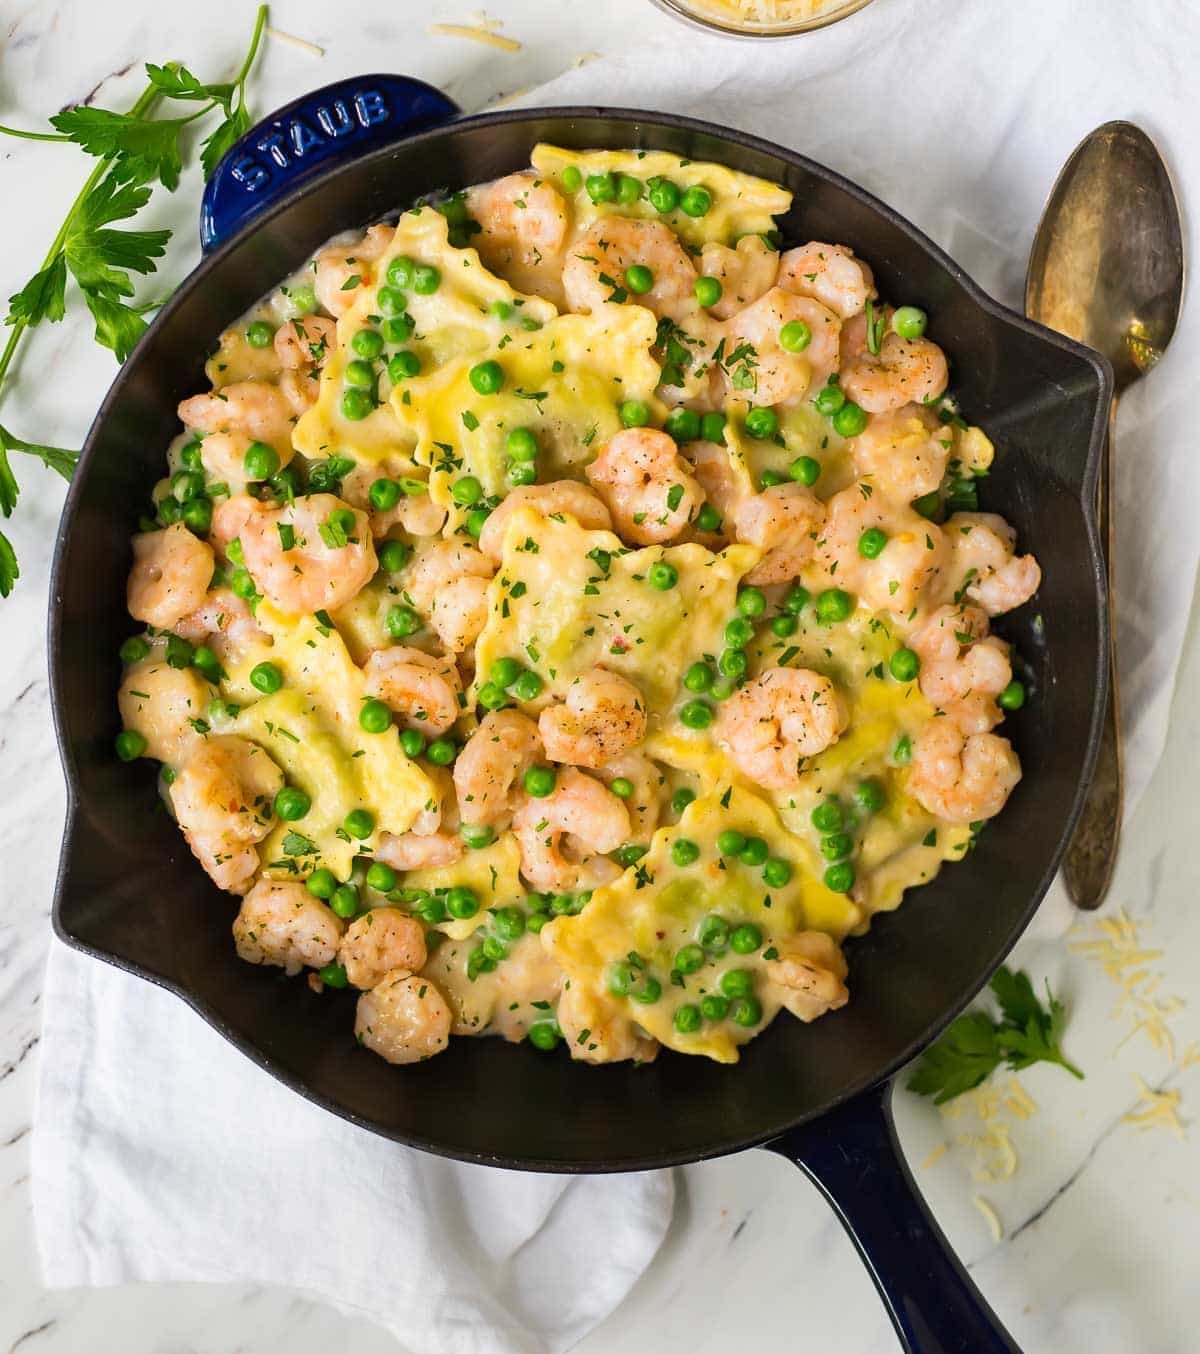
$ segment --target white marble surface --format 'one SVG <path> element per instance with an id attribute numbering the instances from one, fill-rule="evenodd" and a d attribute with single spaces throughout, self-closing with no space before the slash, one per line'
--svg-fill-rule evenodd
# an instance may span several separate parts
<path id="1" fill-rule="evenodd" d="M 918 1177 L 940 1219 L 998 1311 L 1028 1352 L 1183 1354 L 1197 1347 L 1200 1295 L 1193 1278 L 1200 1231 L 1200 1158 L 1195 1139 L 1139 1130 L 1122 1119 L 1138 1098 L 1132 1076 L 1182 1089 L 1185 1121 L 1200 1096 L 1198 1066 L 1182 1070 L 1140 1034 L 1117 1051 L 1129 1022 L 1112 1018 L 1115 990 L 1097 967 L 1063 943 L 1073 919 L 1062 896 L 1052 893 L 1017 956 L 1032 972 L 1048 975 L 1072 1007 L 1068 1051 L 1089 1073 L 1082 1086 L 1054 1068 L 1036 1068 L 1022 1078 L 1041 1111 L 1012 1131 L 1022 1167 L 1010 1182 L 972 1182 L 972 1151 L 958 1145 Z M 47 569 L 63 487 L 50 474 L 21 465 L 25 500 L 11 530 L 25 575 L 0 611 L 0 1350 L 151 1353 L 349 1349 L 366 1354 L 404 1349 L 391 1335 L 290 1292 L 255 1285 L 141 1285 L 102 1291 L 44 1291 L 32 1242 L 28 1163 L 41 978 L 63 801 L 48 707 L 43 637 Z M 884 1354 L 896 1345 L 856 1256 L 816 1194 L 787 1164 L 759 1152 L 683 1171 L 678 1213 L 663 1251 L 625 1304 L 578 1348 L 585 1354 L 612 1354 L 632 1348 L 700 1352 L 742 1344 L 773 1353 L 800 1343 L 839 1354 Z M 364 0 L 353 22 L 314 0 L 279 0 L 273 22 L 327 47 L 323 60 L 280 42 L 269 45 L 254 92 L 260 111 L 338 75 L 378 68 L 402 69 L 443 86 L 470 110 L 554 76 L 581 56 L 676 32 L 645 0 L 605 0 L 604 6 L 499 0 L 490 9 L 526 47 L 514 56 L 424 32 L 426 21 L 464 21 L 473 0 L 416 5 Z M 0 5 L 0 121 L 22 122 L 88 96 L 118 107 L 134 85 L 121 74 L 142 60 L 179 56 L 212 77 L 233 66 L 252 17 L 250 0 L 211 0 L 202 7 L 152 0 L 4 0 Z M 1112 897 L 1132 915 L 1147 920 L 1146 942 L 1162 950 L 1163 992 L 1189 994 L 1200 927 L 1194 904 L 1195 767 L 1200 760 L 1200 662 L 1193 618 L 1165 756 L 1131 825 Z M 37 334 L 0 406 L 0 420 L 27 436 L 77 446 L 112 370 L 80 322 Z M 86 169 L 71 148 L 2 141 L 0 167 L 7 209 L 0 219 L 0 292 L 7 294 L 32 271 Z M 909 1160 L 920 1163 L 937 1143 L 971 1129 L 902 1094 L 898 1111 Z M 193 260 L 196 184 L 189 180 L 154 221 L 180 228 L 166 275 L 178 275 Z M 998 1210 L 1009 1238 L 996 1244 L 970 1199 L 978 1191 Z M 1200 1017 L 1184 1009 L 1173 1022 L 1180 1049 L 1200 1037 Z"/>

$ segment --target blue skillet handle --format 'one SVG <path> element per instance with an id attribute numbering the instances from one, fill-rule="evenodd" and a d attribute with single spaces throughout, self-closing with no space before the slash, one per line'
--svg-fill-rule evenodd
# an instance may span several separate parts
<path id="1" fill-rule="evenodd" d="M 338 81 L 301 97 L 275 111 L 245 134 L 221 159 L 206 185 L 201 208 L 201 243 L 204 253 L 212 251 L 254 217 L 336 160 L 343 163 L 415 132 L 443 124 L 460 113 L 458 106 L 439 90 L 414 78 L 376 73 Z"/>
<path id="2" fill-rule="evenodd" d="M 891 1109 L 892 1083 L 884 1083 L 809 1124 L 793 1130 L 767 1145 L 802 1168 L 831 1204 L 867 1266 L 907 1354 L 1021 1354 L 958 1260 L 922 1199 L 900 1150 Z"/>

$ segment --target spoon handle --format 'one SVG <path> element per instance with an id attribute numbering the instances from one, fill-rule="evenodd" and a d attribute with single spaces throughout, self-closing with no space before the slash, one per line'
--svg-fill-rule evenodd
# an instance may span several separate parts
<path id="1" fill-rule="evenodd" d="M 1111 488 L 1117 401 L 1114 397 L 1110 410 L 1107 438 L 1103 452 L 1097 490 L 1097 518 L 1099 534 L 1106 556 L 1110 626 L 1110 677 L 1102 733 L 1094 775 L 1081 814 L 1064 860 L 1064 880 L 1069 897 L 1080 910 L 1095 910 L 1106 898 L 1117 855 L 1123 808 L 1123 766 L 1116 650 L 1114 531 Z"/>

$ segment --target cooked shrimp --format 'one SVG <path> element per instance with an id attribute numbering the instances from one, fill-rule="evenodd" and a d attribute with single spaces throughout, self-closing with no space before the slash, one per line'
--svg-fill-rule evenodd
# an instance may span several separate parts
<path id="1" fill-rule="evenodd" d="M 277 330 L 274 339 L 274 349 L 282 367 L 288 370 L 320 370 L 329 351 L 337 346 L 337 326 L 334 320 L 318 315 L 309 315 L 285 321 Z"/>
<path id="2" fill-rule="evenodd" d="M 365 665 L 367 694 L 381 699 L 400 716 L 405 727 L 414 728 L 434 737 L 446 732 L 461 714 L 461 679 L 453 661 L 412 648 L 399 646 L 372 652 Z"/>
<path id="3" fill-rule="evenodd" d="M 848 397 L 870 413 L 877 414 L 899 409 L 908 403 L 929 404 L 944 392 L 949 378 L 945 355 L 938 345 L 925 338 L 907 339 L 892 331 L 885 334 L 877 354 L 868 350 L 866 316 L 860 316 L 848 323 L 843 331 L 841 353 L 841 384 Z"/>
<path id="4" fill-rule="evenodd" d="M 636 844 L 648 844 L 659 820 L 662 798 L 666 783 L 666 777 L 660 768 L 648 758 L 638 753 L 627 753 L 596 769 L 596 775 L 608 785 L 619 779 L 628 781 L 634 789 L 624 800 L 630 819 L 631 828 L 629 841 Z"/>
<path id="5" fill-rule="evenodd" d="M 944 529 L 954 551 L 953 584 L 960 587 L 966 583 L 966 595 L 990 616 L 1003 614 L 1023 604 L 1033 596 L 1041 582 L 1041 569 L 1033 555 L 1015 556 L 1016 531 L 1002 518 L 994 513 L 955 513 L 946 521 Z"/>
<path id="6" fill-rule="evenodd" d="M 744 368 L 755 404 L 769 405 L 782 404 L 802 398 L 812 385 L 820 385 L 838 367 L 841 323 L 836 314 L 811 298 L 800 296 L 776 286 L 751 305 L 741 310 L 728 322 L 725 363 L 740 375 Z M 783 349 L 779 336 L 785 324 L 803 322 L 811 332 L 811 340 L 803 352 L 795 353 Z M 754 351 L 741 364 L 733 360 L 744 344 Z"/>
<path id="7" fill-rule="evenodd" d="M 847 966 L 840 948 L 830 936 L 822 932 L 804 931 L 774 943 L 779 958 L 768 961 L 765 966 L 768 981 L 779 989 L 778 995 L 783 1005 L 803 1022 L 808 1023 L 829 1011 L 839 1009 L 847 1003 L 849 994 L 845 984 Z"/>
<path id="8" fill-rule="evenodd" d="M 564 246 L 569 222 L 566 202 L 552 185 L 535 174 L 526 172 L 513 174 L 467 191 L 466 203 L 470 216 L 479 223 L 481 230 L 472 240 L 486 266 L 503 275 L 511 264 L 531 268 L 556 259 Z"/>
<path id="9" fill-rule="evenodd" d="M 641 692 L 626 679 L 599 666 L 573 680 L 563 702 L 544 709 L 539 716 L 538 727 L 546 755 L 551 761 L 597 769 L 640 743 L 645 736 L 647 720 L 646 708 Z"/>
<path id="10" fill-rule="evenodd" d="M 186 841 L 219 888 L 236 893 L 245 888 L 259 867 L 259 860 L 253 844 L 264 839 L 274 822 L 273 798 L 284 785 L 284 775 L 264 750 L 240 737 L 212 734 L 191 753 L 168 788 L 168 796 Z"/>
<path id="11" fill-rule="evenodd" d="M 413 567 L 408 590 L 414 605 L 426 614 L 445 648 L 455 653 L 466 650 L 479 635 L 487 619 L 487 590 L 493 571 L 492 563 L 472 544 L 456 539 L 441 541 L 418 557 Z"/>
<path id="12" fill-rule="evenodd" d="M 453 776 L 462 820 L 466 823 L 500 825 L 514 810 L 521 776 L 544 754 L 537 725 L 520 712 L 511 709 L 489 712 L 471 735 L 455 762 Z"/>
<path id="13" fill-rule="evenodd" d="M 771 667 L 749 681 L 724 704 L 716 728 L 717 738 L 746 776 L 768 790 L 794 789 L 800 782 L 804 761 L 833 745 L 847 724 L 847 714 L 841 698 L 828 678 L 811 670 Z"/>
<path id="14" fill-rule="evenodd" d="M 448 1044 L 452 1017 L 450 1009 L 441 993 L 429 978 L 411 974 L 402 967 L 389 972 L 371 989 L 359 997 L 356 1010 L 355 1035 L 359 1042 L 392 1064 L 402 1065 L 425 1060 L 442 1051 Z"/>
<path id="15" fill-rule="evenodd" d="M 660 1047 L 657 1041 L 643 1031 L 627 1016 L 618 1010 L 612 1001 L 587 990 L 582 985 L 572 984 L 563 988 L 555 1015 L 572 1058 L 594 1064 L 600 1064 L 630 1060 L 647 1064 L 655 1059 Z"/>
<path id="16" fill-rule="evenodd" d="M 382 833 L 374 857 L 402 872 L 443 867 L 454 863 L 463 855 L 464 843 L 457 834 L 437 831 L 425 834 L 411 831 L 397 835 Z"/>
<path id="17" fill-rule="evenodd" d="M 449 768 L 432 765 L 425 765 L 422 772 L 431 785 L 430 796 L 412 822 L 410 832 L 419 836 L 428 836 L 441 830 L 450 834 L 457 834 L 461 822 L 458 810 L 454 782 Z"/>
<path id="18" fill-rule="evenodd" d="M 696 441 L 687 444 L 684 454 L 707 500 L 721 516 L 722 524 L 716 533 L 702 533 L 701 539 L 714 542 L 732 536 L 735 511 L 748 496 L 744 483 L 734 472 L 727 446 L 705 441 Z"/>
<path id="19" fill-rule="evenodd" d="M 245 895 L 232 929 L 238 956 L 248 963 L 283 967 L 289 976 L 294 976 L 304 967 L 321 968 L 335 959 L 344 924 L 326 905 L 309 893 L 304 884 L 293 881 L 277 881 L 263 878 Z"/>
<path id="20" fill-rule="evenodd" d="M 617 529 L 625 539 L 639 545 L 661 544 L 681 534 L 703 502 L 703 493 L 673 439 L 663 431 L 642 427 L 624 429 L 613 436 L 585 472 L 608 506 Z"/>
<path id="21" fill-rule="evenodd" d="M 523 507 L 532 507 L 545 516 L 569 516 L 586 530 L 609 530 L 613 524 L 608 509 L 598 495 L 584 484 L 570 480 L 560 480 L 541 485 L 517 487 L 511 490 L 500 504 L 487 518 L 479 538 L 480 549 L 498 564 L 501 560 L 504 538 L 508 523 L 516 511 Z"/>
<path id="22" fill-rule="evenodd" d="M 419 921 L 392 907 L 377 907 L 364 913 L 351 922 L 341 940 L 338 956 L 351 984 L 361 989 L 370 989 L 377 985 L 390 970 L 401 969 L 415 973 L 424 967 L 427 956 L 424 929 Z"/>
<path id="23" fill-rule="evenodd" d="M 220 391 L 192 396 L 178 404 L 178 416 L 186 427 L 208 433 L 241 433 L 251 439 L 271 444 L 281 456 L 290 455 L 294 414 L 278 385 L 262 381 L 250 380 L 224 386 Z"/>
<path id="24" fill-rule="evenodd" d="M 779 262 L 778 285 L 798 295 L 812 297 L 846 320 L 863 312 L 867 301 L 876 295 L 872 270 L 847 247 L 819 242 L 812 242 L 784 252 Z"/>
<path id="25" fill-rule="evenodd" d="M 600 782 L 570 766 L 559 771 L 556 784 L 549 795 L 539 798 L 523 794 L 511 824 L 521 855 L 521 874 L 534 890 L 565 893 L 600 885 L 620 872 L 605 856 L 630 839 L 630 818 L 623 801 Z"/>
<path id="26" fill-rule="evenodd" d="M 377 562 L 365 514 L 351 508 L 333 494 L 321 493 L 297 497 L 293 502 L 248 518 L 239 533 L 245 563 L 259 591 L 285 612 L 303 613 L 340 607 L 354 597 L 376 572 Z M 354 520 L 346 530 L 331 516 L 336 513 L 349 513 Z M 287 546 L 278 528 L 292 528 Z"/>
<path id="27" fill-rule="evenodd" d="M 787 581 L 795 577 L 813 556 L 825 516 L 825 506 L 800 483 L 790 483 L 774 486 L 744 499 L 736 509 L 734 527 L 737 541 L 758 546 L 764 553 L 760 561 L 746 576 L 745 581 L 755 585 L 765 585 Z"/>
<path id="28" fill-rule="evenodd" d="M 374 263 L 383 254 L 395 234 L 393 226 L 376 225 L 368 229 L 360 240 L 328 246 L 317 255 L 314 264 L 314 290 L 321 305 L 336 317 L 346 313 L 370 285 L 374 276 Z"/>
<path id="29" fill-rule="evenodd" d="M 676 235 L 662 222 L 611 215 L 594 222 L 569 249 L 561 278 L 570 309 L 590 313 L 624 293 L 628 303 L 643 305 L 658 315 L 679 319 L 695 311 L 694 285 L 698 273 Z M 648 293 L 630 295 L 624 281 L 627 270 L 635 264 L 649 268 L 653 281 Z"/>
<path id="30" fill-rule="evenodd" d="M 995 726 L 1002 718 L 995 698 L 1013 678 L 1007 644 L 988 633 L 987 616 L 975 606 L 946 606 L 938 608 L 909 639 L 909 645 L 921 659 L 919 682 L 922 694 L 951 721 L 968 733 L 983 732 Z"/>
<path id="31" fill-rule="evenodd" d="M 194 643 L 206 643 L 223 661 L 256 645 L 271 645 L 272 638 L 259 627 L 246 601 L 236 595 L 228 588 L 217 588 L 208 592 L 200 606 L 179 621 L 174 628 L 178 634 Z"/>
<path id="32" fill-rule="evenodd" d="M 910 403 L 893 412 L 872 417 L 864 431 L 850 443 L 856 474 L 867 480 L 887 498 L 906 503 L 936 490 L 942 481 L 952 444 L 949 433 L 929 410 Z"/>
<path id="33" fill-rule="evenodd" d="M 117 699 L 123 726 L 142 734 L 147 744 L 144 755 L 172 767 L 178 766 L 203 739 L 194 726 L 205 717 L 211 689 L 195 668 L 177 669 L 164 662 L 161 646 L 144 660 L 129 667 L 123 678 Z"/>
<path id="34" fill-rule="evenodd" d="M 965 824 L 991 818 L 1000 812 L 1021 776 L 1020 763 L 1008 740 L 988 732 L 966 733 L 949 720 L 934 719 L 924 726 L 915 742 L 907 789 L 927 811 L 952 823 Z"/>
<path id="35" fill-rule="evenodd" d="M 271 511 L 269 506 L 248 495 L 239 493 L 219 502 L 214 509 L 211 527 L 209 533 L 209 541 L 213 548 L 224 557 L 228 559 L 228 549 L 233 540 L 240 538 L 241 531 L 248 521 Z"/>
<path id="36" fill-rule="evenodd" d="M 448 511 L 432 501 L 427 491 L 403 495 L 394 508 L 382 511 L 373 508 L 369 497 L 371 485 L 380 478 L 410 478 L 412 466 L 403 460 L 377 464 L 359 464 L 342 479 L 340 494 L 348 503 L 369 513 L 372 535 L 377 539 L 386 537 L 396 526 L 411 537 L 436 536 L 442 531 Z"/>
<path id="37" fill-rule="evenodd" d="M 215 558 L 212 548 L 194 535 L 181 523 L 175 523 L 163 529 L 135 534 L 132 538 L 134 561 L 127 583 L 127 608 L 132 617 L 158 629 L 170 629 L 203 603 L 214 572 Z"/>
<path id="38" fill-rule="evenodd" d="M 773 287 L 779 267 L 780 255 L 760 236 L 752 234 L 742 237 L 733 248 L 714 242 L 706 243 L 701 251 L 701 275 L 716 277 L 722 286 L 721 299 L 707 311 L 718 320 L 725 320 L 755 302 Z"/>

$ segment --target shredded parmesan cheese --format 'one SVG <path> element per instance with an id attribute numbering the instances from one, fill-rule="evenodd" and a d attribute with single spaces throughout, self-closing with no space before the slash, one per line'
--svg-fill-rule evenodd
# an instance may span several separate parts
<path id="1" fill-rule="evenodd" d="M 949 1150 L 949 1146 L 946 1142 L 942 1142 L 933 1148 L 926 1157 L 921 1164 L 921 1169 L 929 1169 L 943 1158 Z"/>
<path id="2" fill-rule="evenodd" d="M 1200 1063 L 1200 1040 L 1190 1044 L 1184 1051 L 1180 1064 L 1181 1068 L 1187 1068 Z"/>
<path id="3" fill-rule="evenodd" d="M 317 44 L 287 32 L 267 25 L 264 32 L 271 38 L 296 47 L 318 58 L 324 57 L 325 49 Z"/>
<path id="4" fill-rule="evenodd" d="M 1147 1085 L 1141 1077 L 1134 1077 L 1138 1089 L 1140 1109 L 1136 1107 L 1124 1116 L 1125 1121 L 1133 1124 L 1143 1131 L 1159 1127 L 1170 1129 L 1182 1140 L 1186 1135 L 1183 1123 L 1179 1117 L 1178 1111 L 1182 1095 L 1178 1089 L 1156 1091 Z"/>
<path id="5" fill-rule="evenodd" d="M 1010 1077 L 1007 1092 L 1003 1101 L 1004 1106 L 1019 1119 L 1027 1121 L 1038 1109 L 1038 1105 L 1015 1077 Z"/>
<path id="6" fill-rule="evenodd" d="M 1009 1136 L 1008 1123 L 996 1122 L 978 1135 L 960 1134 L 955 1140 L 961 1145 L 971 1147 L 975 1150 L 976 1158 L 972 1171 L 973 1178 L 982 1183 L 996 1184 L 1010 1179 L 1015 1175 L 1018 1164 L 1017 1154 Z"/>
<path id="7" fill-rule="evenodd" d="M 998 1242 L 1002 1240 L 1004 1236 L 1003 1226 L 996 1210 L 990 1203 L 979 1195 L 972 1195 L 972 1201 L 987 1222 L 994 1241 Z"/>
<path id="8" fill-rule="evenodd" d="M 485 21 L 475 25 L 444 23 L 430 24 L 427 30 L 431 34 L 457 37 L 475 41 L 502 51 L 513 53 L 522 50 L 522 45 L 519 41 L 504 36 L 492 30 L 492 25 Z"/>

